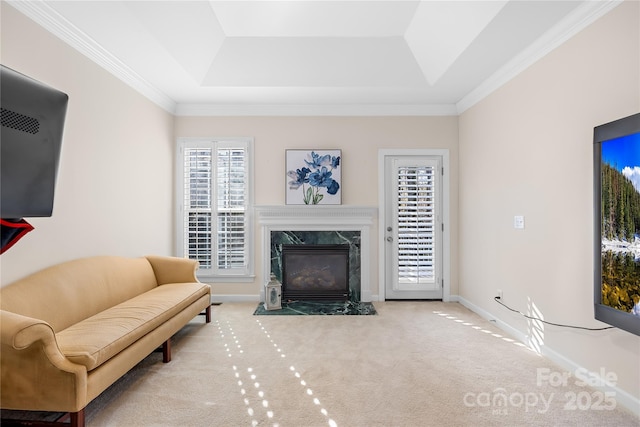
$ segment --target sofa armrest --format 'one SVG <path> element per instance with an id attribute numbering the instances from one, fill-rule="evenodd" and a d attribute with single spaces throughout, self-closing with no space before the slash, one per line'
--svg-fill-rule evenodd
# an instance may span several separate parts
<path id="1" fill-rule="evenodd" d="M 87 373 L 85 367 L 71 362 L 62 353 L 57 344 L 54 332 L 50 325 L 43 321 L 0 309 L 0 341 L 1 345 L 0 360 L 0 392 L 2 396 L 2 408 L 11 409 L 32 409 L 76 412 L 86 405 Z"/>
<path id="2" fill-rule="evenodd" d="M 50 325 L 42 321 L 3 310 L 0 313 L 0 330 L 1 342 L 12 347 L 17 350 L 23 349 L 33 344 L 39 340 L 48 341 L 55 340 L 54 333 Z"/>
<path id="3" fill-rule="evenodd" d="M 158 285 L 170 283 L 198 283 L 199 281 L 196 276 L 196 272 L 199 264 L 198 261 L 185 258 L 161 256 L 146 256 L 153 269 Z"/>

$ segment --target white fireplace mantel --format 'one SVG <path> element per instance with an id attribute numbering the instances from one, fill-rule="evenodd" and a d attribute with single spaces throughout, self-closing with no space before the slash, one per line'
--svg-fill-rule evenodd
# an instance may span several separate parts
<path id="1" fill-rule="evenodd" d="M 259 206 L 255 208 L 258 216 L 258 220 L 261 225 L 278 225 L 282 224 L 297 225 L 358 225 L 362 226 L 366 225 L 370 226 L 377 214 L 377 208 L 373 207 L 343 206 L 345 205 L 321 205 L 317 206 L 299 205 L 287 205 L 283 206 Z"/>
<path id="2" fill-rule="evenodd" d="M 296 205 L 286 205 L 282 206 L 257 206 L 255 210 L 258 222 L 262 229 L 263 253 L 263 277 L 270 277 L 271 237 L 271 231 L 359 231 L 361 238 L 361 302 L 372 302 L 372 289 L 377 289 L 377 286 L 372 286 L 372 277 L 376 277 L 372 269 L 373 264 L 371 261 L 373 256 L 370 238 L 371 233 L 377 213 L 377 207 L 366 207 L 342 205 L 322 205 L 318 206 Z M 264 289 L 261 289 L 261 300 L 264 301 Z"/>

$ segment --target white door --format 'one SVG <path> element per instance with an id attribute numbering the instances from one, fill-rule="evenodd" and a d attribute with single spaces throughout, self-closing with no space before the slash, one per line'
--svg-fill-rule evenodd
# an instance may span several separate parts
<path id="1" fill-rule="evenodd" d="M 442 155 L 384 155 L 384 182 L 383 186 L 384 210 L 381 221 L 384 250 L 384 265 L 385 299 L 443 299 L 443 237 L 444 229 L 442 209 L 443 191 L 442 185 L 444 172 Z"/>

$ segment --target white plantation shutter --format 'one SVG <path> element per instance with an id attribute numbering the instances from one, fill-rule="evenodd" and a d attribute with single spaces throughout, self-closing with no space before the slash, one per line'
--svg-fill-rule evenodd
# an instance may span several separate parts
<path id="1" fill-rule="evenodd" d="M 181 160 L 178 187 L 181 192 L 181 218 L 178 238 L 180 255 L 200 261 L 199 276 L 238 276 L 251 274 L 251 265 L 249 257 L 251 244 L 251 234 L 249 228 L 250 192 L 249 177 L 250 173 L 249 152 L 249 143 L 245 140 L 217 141 L 203 141 L 183 140 L 180 145 Z"/>
<path id="2" fill-rule="evenodd" d="M 212 148 L 185 148 L 183 152 L 184 169 L 183 176 L 183 211 L 182 230 L 184 237 L 183 253 L 187 258 L 199 260 L 201 269 L 212 269 L 212 223 L 212 200 L 211 196 L 212 174 Z"/>
<path id="3" fill-rule="evenodd" d="M 245 249 L 246 225 L 246 179 L 247 175 L 246 166 L 246 150 L 242 148 L 218 148 L 217 153 L 216 193 L 217 207 L 217 269 L 241 269 L 246 266 L 247 256 Z"/>
<path id="4" fill-rule="evenodd" d="M 435 238 L 437 219 L 436 210 L 436 177 L 437 169 L 432 166 L 421 166 L 419 167 L 399 167 L 398 172 L 398 186 L 397 190 L 398 198 L 398 216 L 397 220 L 398 234 L 398 277 L 400 283 L 411 284 L 433 283 L 436 279 L 435 274 Z"/>

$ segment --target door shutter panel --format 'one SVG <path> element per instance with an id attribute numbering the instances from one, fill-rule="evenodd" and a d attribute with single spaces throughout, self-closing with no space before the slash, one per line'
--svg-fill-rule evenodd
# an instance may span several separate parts
<path id="1" fill-rule="evenodd" d="M 411 167 L 401 166 L 398 170 L 398 186 L 397 190 L 398 198 L 397 226 L 398 250 L 398 283 L 413 284 L 434 283 L 436 279 L 435 274 L 436 251 L 435 244 L 437 218 L 436 211 L 436 168 L 432 166 Z"/>

